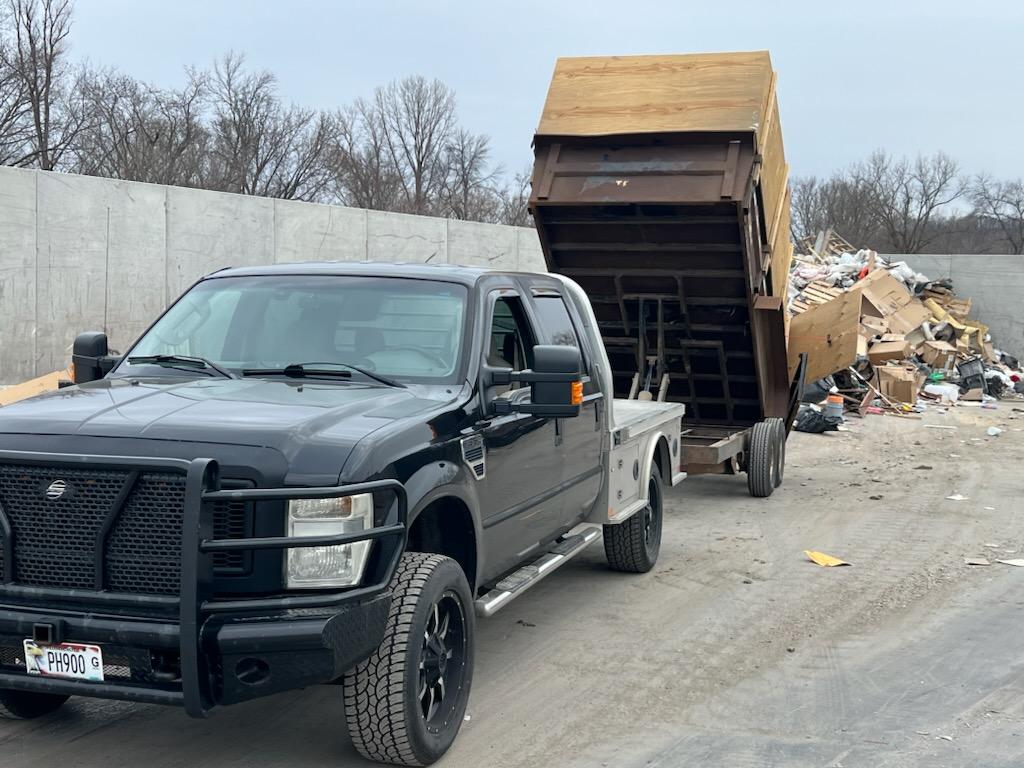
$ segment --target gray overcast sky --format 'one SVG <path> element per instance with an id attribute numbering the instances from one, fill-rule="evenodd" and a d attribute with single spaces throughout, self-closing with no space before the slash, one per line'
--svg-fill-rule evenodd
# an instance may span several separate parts
<path id="1" fill-rule="evenodd" d="M 491 136 L 494 158 L 515 171 L 532 160 L 529 146 L 557 56 L 770 49 L 779 77 L 778 89 L 787 154 L 793 174 L 827 173 L 882 147 L 901 155 L 946 150 L 970 173 L 985 171 L 1007 177 L 1024 176 L 1021 129 L 1024 124 L 1024 2 L 869 0 L 668 2 L 652 0 L 537 1 L 467 0 L 390 1 L 272 0 L 77 0 L 73 53 L 160 85 L 179 85 L 185 64 L 204 65 L 229 48 L 246 53 L 250 65 L 276 72 L 284 98 L 309 106 L 331 108 L 371 93 L 375 86 L 410 73 L 439 78 L 456 90 L 462 124 Z"/>

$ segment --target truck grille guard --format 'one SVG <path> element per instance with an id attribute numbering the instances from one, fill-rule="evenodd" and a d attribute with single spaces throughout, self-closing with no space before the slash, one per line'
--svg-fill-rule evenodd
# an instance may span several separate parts
<path id="1" fill-rule="evenodd" d="M 92 612 L 105 606 L 136 608 L 165 613 L 170 620 L 177 613 L 181 679 L 181 692 L 107 683 L 88 683 L 50 678 L 33 678 L 0 672 L 0 688 L 13 681 L 19 689 L 59 694 L 84 695 L 103 693 L 108 696 L 152 703 L 183 705 L 189 716 L 202 717 L 213 707 L 211 673 L 201 646 L 204 621 L 214 616 L 262 616 L 285 611 L 334 608 L 382 593 L 392 578 L 405 545 L 407 530 L 407 492 L 400 481 L 387 479 L 340 486 L 221 489 L 218 462 L 212 458 L 180 459 L 0 451 L 0 462 L 76 468 L 177 472 L 185 476 L 184 514 L 181 541 L 180 596 L 18 586 L 14 582 L 14 530 L 0 502 L 0 550 L 3 554 L 3 569 L 0 573 L 0 602 L 12 608 L 47 613 L 37 605 L 48 600 L 80 605 Z M 330 592 L 270 597 L 215 599 L 213 593 L 213 553 L 339 545 L 380 540 L 392 543 L 381 553 L 385 563 L 372 584 Z M 388 513 L 389 522 L 358 532 L 312 537 L 280 537 L 213 539 L 212 504 L 219 501 L 259 501 L 337 498 L 382 491 L 395 495 L 394 514 Z M 97 556 L 102 558 L 102 547 L 97 544 Z M 146 622 L 161 622 L 149 616 Z"/>

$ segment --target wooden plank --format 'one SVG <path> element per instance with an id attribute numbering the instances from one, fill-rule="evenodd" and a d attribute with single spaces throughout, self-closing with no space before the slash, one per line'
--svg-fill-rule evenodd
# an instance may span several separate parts
<path id="1" fill-rule="evenodd" d="M 57 389 L 60 381 L 69 381 L 73 379 L 71 371 L 67 369 L 50 373 L 34 379 L 0 390 L 0 406 L 4 406 Z"/>
<path id="2" fill-rule="evenodd" d="M 806 352 L 808 356 L 807 381 L 814 381 L 851 365 L 856 359 L 861 300 L 858 292 L 848 292 L 829 302 L 812 307 L 792 319 L 789 333 L 788 354 L 790 377 L 795 372 L 800 354 Z"/>
<path id="3" fill-rule="evenodd" d="M 768 51 L 675 55 L 587 57 L 559 58 L 556 63 L 537 135 L 587 136 L 701 131 L 754 132 L 766 122 L 765 107 L 772 84 L 772 68 Z"/>

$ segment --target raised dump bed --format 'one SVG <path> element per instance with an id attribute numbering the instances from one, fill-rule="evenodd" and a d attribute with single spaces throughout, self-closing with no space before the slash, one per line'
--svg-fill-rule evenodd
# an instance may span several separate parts
<path id="1" fill-rule="evenodd" d="M 592 301 L 612 366 L 617 396 L 663 399 L 687 403 L 684 461 L 688 472 L 734 472 L 760 463 L 751 428 L 768 420 L 772 427 L 767 463 L 775 466 L 772 488 L 781 477 L 787 418 L 795 402 L 787 368 L 785 294 L 791 256 L 787 178 L 775 92 L 775 75 L 767 52 L 664 56 L 574 58 L 558 59 L 536 138 L 531 207 L 548 267 L 579 282 Z"/>

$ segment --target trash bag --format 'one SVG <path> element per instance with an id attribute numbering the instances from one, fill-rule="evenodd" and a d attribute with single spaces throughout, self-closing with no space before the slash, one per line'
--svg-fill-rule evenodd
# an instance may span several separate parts
<path id="1" fill-rule="evenodd" d="M 1020 394 L 1024 394 L 1024 379 L 1017 381 L 1014 385 L 1014 392 Z"/>
<path id="2" fill-rule="evenodd" d="M 1019 362 L 1017 358 L 1004 352 L 1005 353 L 1001 353 L 1000 361 L 1004 364 L 1010 368 L 1015 370 L 1019 370 Z"/>
<path id="3" fill-rule="evenodd" d="M 842 422 L 842 417 L 830 416 L 809 405 L 801 405 L 795 423 L 794 429 L 801 432 L 814 433 L 822 433 L 828 431 L 835 431 Z"/>

